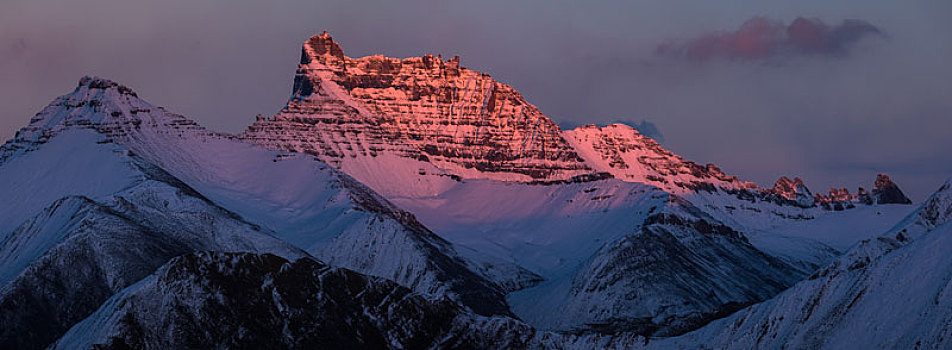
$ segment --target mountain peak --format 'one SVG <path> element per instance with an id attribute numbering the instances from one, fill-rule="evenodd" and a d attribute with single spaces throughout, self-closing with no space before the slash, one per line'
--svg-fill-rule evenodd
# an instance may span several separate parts
<path id="1" fill-rule="evenodd" d="M 305 42 L 302 53 L 301 64 L 307 64 L 315 60 L 321 63 L 327 63 L 329 58 L 339 60 L 343 60 L 345 57 L 340 45 L 334 41 L 330 34 L 326 30 L 322 33 L 311 37 Z"/>
<path id="2" fill-rule="evenodd" d="M 80 79 L 76 89 L 77 93 L 80 89 L 84 89 L 94 90 L 92 89 L 104 90 L 115 89 L 120 95 L 129 95 L 133 97 L 137 97 L 137 94 L 132 89 L 128 87 L 108 79 L 92 76 L 85 76 Z"/>
<path id="3" fill-rule="evenodd" d="M 182 116 L 170 113 L 139 98 L 131 88 L 111 80 L 92 76 L 83 76 L 73 91 L 57 98 L 30 119 L 30 124 L 18 130 L 15 136 L 0 148 L 0 162 L 24 151 L 30 151 L 66 130 L 79 129 L 92 130 L 105 136 L 102 142 L 112 142 L 116 139 L 138 137 L 143 130 L 147 129 L 162 133 L 175 133 L 196 132 L 203 135 L 210 134 L 194 122 Z"/>
<path id="4" fill-rule="evenodd" d="M 774 185 L 773 189 L 778 191 L 785 192 L 795 193 L 798 186 L 804 186 L 803 180 L 798 177 L 796 177 L 792 180 L 786 176 L 781 176 Z"/>
<path id="5" fill-rule="evenodd" d="M 878 204 L 888 204 L 892 203 L 901 204 L 911 204 L 911 200 L 905 196 L 903 192 L 899 188 L 886 174 L 878 174 L 876 178 L 872 192 L 874 198 Z"/>
<path id="6" fill-rule="evenodd" d="M 794 177 L 792 180 L 786 176 L 781 176 L 774 185 L 768 192 L 778 195 L 784 198 L 795 202 L 802 207 L 809 207 L 813 205 L 815 200 L 813 194 L 805 185 L 802 179 L 798 177 Z"/>
<path id="7" fill-rule="evenodd" d="M 592 172 L 561 136 L 559 127 L 511 86 L 494 80 L 487 74 L 460 67 L 458 56 L 448 60 L 428 53 L 419 57 L 397 58 L 375 55 L 356 58 L 346 56 L 329 34 L 323 33 L 306 40 L 302 59 L 295 75 L 291 99 L 285 108 L 271 119 L 256 122 L 241 137 L 271 148 L 309 153 L 336 167 L 359 157 L 395 156 L 410 159 L 423 167 L 434 166 L 463 178 L 489 178 L 521 181 L 565 179 Z M 286 132 L 294 132 L 296 141 L 290 144 L 275 137 Z M 419 176 L 420 166 L 400 166 L 401 170 L 410 169 L 413 176 Z M 369 181 L 367 177 L 356 176 L 363 181 Z"/>
<path id="8" fill-rule="evenodd" d="M 35 141 L 46 139 L 61 130 L 74 126 L 85 128 L 98 128 L 104 125 L 121 121 L 132 122 L 138 124 L 142 122 L 140 113 L 149 111 L 154 107 L 146 102 L 141 100 L 131 88 L 111 80 L 92 76 L 85 76 L 80 79 L 76 88 L 70 93 L 59 97 L 32 118 L 30 124 L 18 132 L 16 138 Z"/>
<path id="9" fill-rule="evenodd" d="M 625 181 L 646 183 L 679 193 L 685 191 L 695 191 L 702 188 L 712 189 L 716 187 L 735 188 L 745 188 L 753 186 L 723 172 L 714 164 L 701 165 L 683 158 L 664 148 L 651 138 L 643 135 L 632 126 L 622 123 L 616 123 L 605 126 L 591 124 L 564 131 L 563 136 L 585 161 L 597 171 L 611 173 L 614 177 Z"/>

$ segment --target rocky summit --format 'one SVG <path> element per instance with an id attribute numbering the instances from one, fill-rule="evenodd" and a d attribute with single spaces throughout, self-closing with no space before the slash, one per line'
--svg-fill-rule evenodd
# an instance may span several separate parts
<path id="1" fill-rule="evenodd" d="M 293 95 L 286 108 L 272 118 L 258 120 L 240 137 L 271 148 L 309 153 L 330 164 L 339 164 L 355 157 L 374 157 L 387 154 L 433 163 L 460 173 L 478 172 L 491 177 L 529 180 L 568 177 L 588 172 L 589 168 L 560 134 L 560 129 L 511 86 L 497 81 L 486 74 L 462 67 L 459 56 L 448 60 L 432 55 L 400 59 L 377 55 L 359 58 L 346 57 L 340 46 L 325 32 L 306 41 L 295 77 Z"/>

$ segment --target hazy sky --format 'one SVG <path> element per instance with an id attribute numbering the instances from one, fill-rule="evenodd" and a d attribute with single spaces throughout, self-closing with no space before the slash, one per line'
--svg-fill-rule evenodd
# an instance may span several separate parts
<path id="1" fill-rule="evenodd" d="M 669 149 L 701 163 L 714 162 L 730 173 L 768 186 L 781 175 L 802 176 L 814 192 L 831 187 L 870 187 L 876 172 L 887 172 L 915 200 L 921 200 L 952 175 L 952 64 L 952 1 L 831 1 L 827 0 L 771 1 L 760 0 L 717 2 L 701 0 L 604 1 L 579 2 L 557 1 L 377 1 L 93 0 L 0 0 L 0 135 L 5 140 L 55 97 L 71 91 L 82 75 L 98 75 L 127 84 L 147 100 L 194 119 L 213 129 L 236 133 L 252 122 L 256 114 L 272 115 L 286 103 L 303 40 L 327 29 L 351 57 L 378 53 L 407 58 L 425 53 L 460 54 L 464 66 L 486 72 L 515 87 L 555 121 L 581 123 L 647 119 L 659 128 Z M 835 49 L 817 53 L 784 38 L 764 38 L 772 51 L 764 55 L 737 50 L 762 49 L 745 43 L 741 26 L 756 16 L 781 33 L 799 16 L 833 29 L 847 19 L 859 19 L 876 28 L 882 35 L 833 36 Z M 713 55 L 687 55 L 690 48 L 714 41 Z M 727 41 L 741 46 L 717 47 Z"/>

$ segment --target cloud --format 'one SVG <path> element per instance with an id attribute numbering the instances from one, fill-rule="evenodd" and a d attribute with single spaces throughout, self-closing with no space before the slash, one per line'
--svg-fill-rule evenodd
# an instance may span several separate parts
<path id="1" fill-rule="evenodd" d="M 705 34 L 686 42 L 669 41 L 657 47 L 656 54 L 661 56 L 683 58 L 693 61 L 706 61 L 717 58 L 724 58 L 736 60 L 763 61 L 776 58 L 807 55 L 846 56 L 854 44 L 867 37 L 884 37 L 883 31 L 866 21 L 851 19 L 844 20 L 841 24 L 833 26 L 827 24 L 818 19 L 798 17 L 787 26 L 783 22 L 762 17 L 754 17 L 745 22 L 738 30 L 731 32 L 721 32 Z"/>

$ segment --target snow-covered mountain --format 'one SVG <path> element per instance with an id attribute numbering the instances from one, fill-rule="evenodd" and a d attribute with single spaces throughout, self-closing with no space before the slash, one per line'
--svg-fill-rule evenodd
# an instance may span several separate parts
<path id="1" fill-rule="evenodd" d="M 607 325 L 644 323 L 646 332 L 680 332 L 737 308 L 768 298 L 832 260 L 841 250 L 831 247 L 838 238 L 772 234 L 776 229 L 830 215 L 800 180 L 765 189 L 722 172 L 715 164 L 700 165 L 672 153 L 627 125 L 588 126 L 562 131 L 513 89 L 481 73 L 461 67 L 459 57 L 448 60 L 430 55 L 401 59 L 373 56 L 351 59 L 326 32 L 305 42 L 288 105 L 273 117 L 260 117 L 238 138 L 273 150 L 308 153 L 347 173 L 410 212 L 456 246 L 471 262 L 488 258 L 526 268 L 545 279 L 538 286 L 515 293 L 509 299 L 516 314 L 538 327 L 564 330 L 603 328 Z M 722 227 L 726 236 L 710 232 L 710 227 Z M 876 233 L 853 234 L 853 242 Z M 631 298 L 634 294 L 651 295 L 643 300 Z M 656 249 L 641 249 L 647 244 L 657 244 Z"/>
<path id="2" fill-rule="evenodd" d="M 951 206 L 942 191 L 892 230 L 895 223 L 914 209 L 900 189 L 885 175 L 878 176 L 871 191 L 834 190 L 828 195 L 814 195 L 799 178 L 782 178 L 770 189 L 731 176 L 712 164 L 700 165 L 675 154 L 623 124 L 562 130 L 510 86 L 436 55 L 398 59 L 378 55 L 351 59 L 326 32 L 306 40 L 288 104 L 272 118 L 260 117 L 240 136 L 211 132 L 189 119 L 143 101 L 128 87 L 102 78 L 83 78 L 73 92 L 56 99 L 0 149 L 0 262 L 0 322 L 0 343 L 22 348 L 55 347 L 167 347 L 253 344 L 286 347 L 344 344 L 381 347 L 568 348 L 631 347 L 651 337 L 677 337 L 659 344 L 690 347 L 710 334 L 724 335 L 726 321 L 756 317 L 776 305 L 788 313 L 821 283 L 840 285 L 843 279 L 942 231 Z M 754 345 L 732 335 L 722 345 Z M 788 321 L 787 330 L 814 327 Z"/>
<path id="3" fill-rule="evenodd" d="M 588 124 L 562 133 L 573 147 L 590 166 L 598 171 L 608 173 L 621 180 L 649 184 L 673 193 L 682 193 L 719 188 L 739 189 L 744 188 L 756 188 L 755 184 L 741 181 L 737 178 L 723 173 L 717 166 L 710 164 L 703 166 L 685 159 L 663 148 L 651 138 L 644 136 L 630 126 L 622 124 L 614 124 L 603 127 Z"/>
<path id="4" fill-rule="evenodd" d="M 305 43 L 294 83 L 293 95 L 286 108 L 272 118 L 257 120 L 241 137 L 274 149 L 309 153 L 352 174 L 360 181 L 368 183 L 371 175 L 346 170 L 361 167 L 361 157 L 392 159 L 391 163 L 375 162 L 376 169 L 385 164 L 387 171 L 454 175 L 465 177 L 529 180 L 567 177 L 587 172 L 588 168 L 561 136 L 558 127 L 510 86 L 496 81 L 485 74 L 461 67 L 459 57 L 447 61 L 431 55 L 402 59 L 389 58 L 379 55 L 354 59 L 345 56 L 339 45 L 326 32 L 311 38 Z M 421 166 L 410 165 L 407 159 L 418 160 Z M 434 167 L 452 170 L 435 172 Z"/>
<path id="5" fill-rule="evenodd" d="M 114 292 L 138 280 L 171 258 L 187 252 L 205 250 L 263 252 L 294 258 L 309 254 L 333 264 L 393 280 L 430 297 L 449 297 L 484 315 L 511 313 L 504 299 L 505 292 L 538 279 L 531 273 L 508 263 L 471 262 L 460 257 L 452 245 L 420 224 L 415 218 L 343 173 L 305 156 L 268 151 L 242 143 L 229 136 L 210 132 L 189 120 L 139 99 L 130 88 L 99 78 L 83 78 L 74 92 L 55 100 L 0 149 L 0 177 L 4 201 L 0 231 L 0 260 L 4 263 L 0 273 L 0 311 L 11 326 L 3 329 L 3 340 L 30 347 L 41 346 L 93 310 Z M 64 289 L 89 284 L 89 292 L 64 298 Z M 124 244 L 145 246 L 140 254 L 107 248 Z M 71 273 L 69 264 L 89 260 L 84 274 Z M 38 277 L 60 270 L 65 280 Z M 29 327 L 33 321 L 49 323 L 49 330 Z"/>
<path id="6" fill-rule="evenodd" d="M 815 348 L 832 349 L 855 348 L 907 348 L 948 348 L 952 329 L 952 294 L 949 289 L 952 272 L 952 255 L 947 253 L 952 246 L 952 181 L 946 183 L 921 206 L 884 235 L 863 241 L 827 267 L 771 300 L 750 307 L 684 336 L 650 343 L 649 347 L 662 349 L 685 348 Z"/>
<path id="7" fill-rule="evenodd" d="M 804 207 L 809 207 L 814 205 L 816 199 L 810 190 L 805 185 L 802 179 L 798 177 L 796 177 L 792 180 L 785 176 L 782 176 L 768 192 L 772 193 L 794 202 L 798 205 Z"/>
<path id="8" fill-rule="evenodd" d="M 662 336 L 679 334 L 734 311 L 742 306 L 766 299 L 790 286 L 804 276 L 796 268 L 764 253 L 749 244 L 743 235 L 706 214 L 681 198 L 668 195 L 657 207 L 650 208 L 647 217 L 630 232 L 605 244 L 579 264 L 571 274 L 556 277 L 536 287 L 515 293 L 510 299 L 516 313 L 533 325 L 547 329 L 589 329 L 605 332 L 625 331 Z"/>
<path id="9" fill-rule="evenodd" d="M 172 257 L 189 252 L 207 250 L 268 252 L 291 258 L 301 257 L 307 254 L 273 236 L 270 232 L 213 203 L 167 173 L 112 143 L 97 143 L 105 138 L 88 130 L 63 130 L 43 146 L 7 159 L 0 167 L 0 174 L 5 182 L 4 193 L 17 202 L 5 202 L 1 222 L 18 226 L 0 233 L 0 324 L 0 343 L 13 348 L 33 348 L 45 346 L 56 339 L 74 323 L 84 318 L 114 293 L 146 276 Z M 46 205 L 31 216 L 21 218 L 20 213 L 40 205 Z M 51 196 L 63 196 L 44 204 L 39 204 Z"/>
<path id="10" fill-rule="evenodd" d="M 239 137 L 272 149 L 308 153 L 341 169 L 385 195 L 428 195 L 437 193 L 457 179 L 491 179 L 511 181 L 568 180 L 581 175 L 604 177 L 599 171 L 627 181 L 652 184 L 670 191 L 681 191 L 716 186 L 736 189 L 756 186 L 723 173 L 714 165 L 702 166 L 686 160 L 660 147 L 657 143 L 624 124 L 605 127 L 585 126 L 564 132 L 510 86 L 496 81 L 488 75 L 462 67 L 458 56 L 447 61 L 431 55 L 401 59 L 377 55 L 359 58 L 346 57 L 339 45 L 326 32 L 305 42 L 290 101 L 281 112 L 270 118 L 261 117 Z M 381 169 L 404 182 L 378 178 Z"/>
<path id="11" fill-rule="evenodd" d="M 293 262 L 273 255 L 215 253 L 187 255 L 174 259 L 151 276 L 115 295 L 90 317 L 74 326 L 53 348 L 85 348 L 98 343 L 109 347 L 164 348 L 200 344 L 204 346 L 264 344 L 295 348 L 335 344 L 397 348 L 413 347 L 575 349 L 616 349 L 825 348 L 945 348 L 952 319 L 947 275 L 952 263 L 948 254 L 952 208 L 952 179 L 922 205 L 883 236 L 864 241 L 834 263 L 776 297 L 746 308 L 682 336 L 649 339 L 638 335 L 645 324 L 616 325 L 611 334 L 544 332 L 511 318 L 477 316 L 449 301 L 424 300 L 395 284 L 328 267 L 307 257 Z M 711 232 L 725 229 L 712 227 Z"/>

